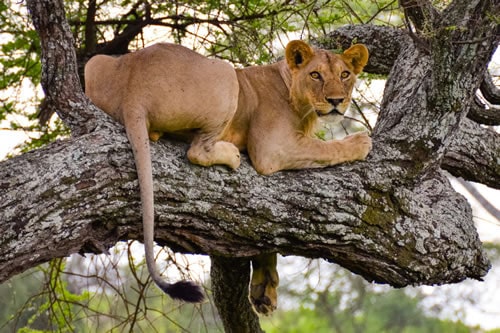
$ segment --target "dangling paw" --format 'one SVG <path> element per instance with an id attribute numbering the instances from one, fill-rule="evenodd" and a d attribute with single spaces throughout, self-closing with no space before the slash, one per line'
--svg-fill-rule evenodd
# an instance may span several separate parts
<path id="1" fill-rule="evenodd" d="M 249 299 L 255 310 L 258 314 L 270 315 L 277 307 L 277 289 L 279 282 L 279 277 L 276 268 L 276 254 L 267 254 L 258 257 L 252 261 L 253 271 L 250 289 Z"/>

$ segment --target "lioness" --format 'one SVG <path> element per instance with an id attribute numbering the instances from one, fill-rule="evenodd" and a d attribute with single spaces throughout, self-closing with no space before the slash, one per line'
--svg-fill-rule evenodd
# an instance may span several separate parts
<path id="1" fill-rule="evenodd" d="M 136 52 L 117 57 L 98 55 L 89 60 L 85 68 L 85 92 L 97 106 L 124 125 L 133 150 L 139 181 L 143 215 L 144 241 L 147 265 L 154 282 L 171 297 L 191 302 L 200 302 L 204 298 L 199 287 L 187 280 L 172 284 L 162 280 L 155 266 L 153 252 L 154 228 L 153 187 L 149 140 L 156 141 L 166 132 L 188 137 L 192 142 L 186 156 L 192 163 L 204 166 L 223 164 L 235 170 L 240 164 L 240 151 L 247 151 L 254 167 L 259 174 L 267 175 L 286 169 L 318 168 L 349 161 L 365 159 L 371 148 L 371 140 L 366 133 L 351 135 L 342 140 L 322 141 L 314 138 L 313 132 L 318 119 L 344 115 L 350 103 L 352 91 L 356 78 L 368 61 L 368 51 L 364 45 L 356 44 L 339 55 L 324 50 L 314 49 L 302 41 L 292 41 L 286 46 L 285 60 L 270 65 L 236 69 L 224 61 L 204 57 L 182 46 L 170 44 L 157 44 Z M 256 311 L 267 314 L 276 308 L 278 279 L 275 254 L 267 254 L 254 258 L 250 297 Z"/>

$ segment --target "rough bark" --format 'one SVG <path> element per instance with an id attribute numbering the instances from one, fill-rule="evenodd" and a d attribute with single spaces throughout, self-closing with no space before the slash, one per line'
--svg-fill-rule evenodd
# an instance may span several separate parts
<path id="1" fill-rule="evenodd" d="M 473 224 L 471 211 L 465 199 L 453 191 L 445 177 L 438 170 L 411 186 L 403 186 L 396 177 L 402 168 L 388 164 L 357 163 L 324 170 L 309 170 L 298 172 L 282 172 L 271 177 L 260 177 L 246 161 L 237 172 L 231 172 L 221 167 L 205 168 L 189 165 L 185 157 L 186 144 L 163 141 L 152 145 L 156 203 L 157 241 L 179 251 L 234 257 L 249 257 L 264 251 L 277 251 L 281 253 L 324 258 L 342 265 L 372 281 L 388 283 L 400 287 L 411 284 L 439 284 L 460 281 L 467 277 L 479 278 L 487 272 L 488 264 Z M 2 223 L 0 231 L 0 280 L 4 281 L 12 275 L 49 259 L 77 252 L 106 248 L 121 239 L 141 239 L 140 205 L 134 164 L 128 143 L 122 130 L 107 132 L 103 130 L 54 144 L 4 162 L 0 171 Z"/>
<path id="2" fill-rule="evenodd" d="M 384 26 L 368 25 L 357 25 L 353 26 L 346 26 L 335 30 L 329 33 L 325 36 L 314 40 L 314 43 L 319 47 L 325 49 L 346 49 L 351 45 L 352 41 L 365 44 L 368 48 L 370 52 L 369 62 L 363 71 L 367 73 L 388 75 L 396 60 L 402 47 L 411 42 L 410 38 L 404 30 Z"/>
<path id="3" fill-rule="evenodd" d="M 500 104 L 500 90 L 494 83 L 490 75 L 487 75 L 484 79 L 481 84 L 481 91 L 486 100 L 492 104 Z"/>
<path id="4" fill-rule="evenodd" d="M 492 129 L 485 128 L 474 122 L 466 118 L 461 124 L 460 129 L 447 150 L 444 158 L 442 162 L 441 167 L 449 172 L 453 175 L 467 180 L 484 184 L 493 188 L 500 188 L 500 182 L 499 178 L 500 172 L 500 163 L 498 163 L 500 154 L 500 136 Z"/>
<path id="5" fill-rule="evenodd" d="M 498 5 L 485 1 L 455 1 L 445 13 L 432 13 L 435 27 L 454 18 L 462 26 L 475 29 L 454 33 L 443 30 L 442 42 L 449 48 L 440 51 L 436 41 L 402 37 L 387 85 L 379 120 L 373 134 L 374 149 L 367 161 L 320 170 L 281 172 L 269 177 L 258 176 L 246 159 L 235 173 L 220 167 L 205 168 L 190 165 L 185 157 L 186 144 L 162 141 L 152 145 L 155 186 L 156 240 L 178 251 L 216 255 L 216 274 L 223 279 L 233 273 L 224 258 L 249 258 L 265 250 L 324 259 L 337 263 L 370 280 L 399 287 L 418 284 L 439 284 L 457 282 L 469 277 L 479 279 L 487 273 L 489 265 L 473 224 L 471 210 L 466 200 L 454 191 L 440 169 L 450 158 L 450 152 L 462 158 L 470 145 L 480 145 L 479 141 L 460 136 L 460 129 L 468 128 L 465 116 L 481 78 L 498 37 L 494 35 L 496 25 L 480 15 L 480 10 L 498 14 Z M 99 252 L 124 239 L 141 239 L 140 206 L 136 175 L 131 151 L 123 130 L 90 106 L 76 85 L 78 81 L 70 37 L 63 19 L 61 0 L 29 0 L 28 5 L 42 40 L 44 67 L 43 85 L 48 97 L 48 102 L 73 129 L 74 137 L 0 163 L 0 282 L 39 263 L 78 252 Z M 498 187 L 499 168 L 492 163 L 498 157 L 498 137 L 493 137 L 494 150 L 484 149 L 484 162 L 468 161 L 468 167 L 488 166 L 492 171 L 487 178 Z M 390 66 L 376 55 L 383 43 L 372 42 L 372 67 Z M 445 68 L 453 69 L 453 59 L 459 60 L 464 73 L 446 73 Z M 221 312 L 226 323 L 233 313 Z M 235 259 L 241 265 L 247 259 Z M 250 305 L 240 304 L 248 312 Z M 383 40 L 382 30 L 377 30 Z"/>
<path id="6" fill-rule="evenodd" d="M 250 272 L 250 261 L 247 257 L 246 259 L 211 256 L 211 276 L 213 288 L 214 300 L 220 313 L 231 313 L 231 316 L 221 316 L 225 332 L 230 333 L 259 333 L 263 332 L 260 326 L 258 316 L 251 308 L 248 297 L 249 292 Z"/>
<path id="7" fill-rule="evenodd" d="M 482 124 L 492 126 L 496 126 L 500 125 L 500 107 L 496 106 L 489 106 L 487 107 L 484 103 L 480 101 L 477 95 L 474 102 L 471 106 L 470 110 L 468 114 L 468 118 L 479 124 Z"/>

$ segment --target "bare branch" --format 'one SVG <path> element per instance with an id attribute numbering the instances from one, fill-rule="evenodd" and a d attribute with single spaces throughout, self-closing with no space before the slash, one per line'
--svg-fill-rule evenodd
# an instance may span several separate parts
<path id="1" fill-rule="evenodd" d="M 500 108 L 494 107 L 486 108 L 484 104 L 481 102 L 477 96 L 475 96 L 474 101 L 471 105 L 470 109 L 467 115 L 468 118 L 480 124 L 495 126 L 500 125 Z"/>
<path id="2" fill-rule="evenodd" d="M 483 127 L 466 118 L 462 123 L 460 130 L 454 138 L 449 147 L 442 162 L 441 167 L 449 172 L 454 176 L 464 178 L 465 180 L 482 183 L 493 188 L 500 188 L 500 165 L 498 161 L 500 157 L 500 135 L 492 130 Z"/>
<path id="3" fill-rule="evenodd" d="M 399 0 L 400 4 L 406 16 L 416 28 L 418 34 L 426 35 L 430 32 L 435 31 L 434 23 L 440 16 L 439 12 L 435 9 L 430 1 L 426 0 Z"/>
<path id="4" fill-rule="evenodd" d="M 95 20 L 97 8 L 97 0 L 89 0 L 88 5 L 87 13 L 85 21 L 85 54 L 91 54 L 95 53 L 97 45 L 96 24 Z"/>
<path id="5" fill-rule="evenodd" d="M 466 181 L 461 178 L 457 178 L 457 179 L 464 188 L 473 196 L 475 200 L 477 200 L 484 209 L 495 218 L 500 221 L 500 210 L 495 207 L 488 199 L 486 199 L 476 187 L 475 185 L 470 182 Z"/>
<path id="6" fill-rule="evenodd" d="M 489 103 L 497 105 L 500 105 L 500 90 L 495 84 L 492 79 L 491 75 L 487 72 L 480 86 L 481 92 L 484 97 Z"/>

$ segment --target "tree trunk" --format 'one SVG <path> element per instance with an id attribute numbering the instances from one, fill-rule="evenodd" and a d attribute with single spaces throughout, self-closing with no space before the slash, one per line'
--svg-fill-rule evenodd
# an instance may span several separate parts
<path id="1" fill-rule="evenodd" d="M 458 167 L 467 176 L 489 171 L 485 179 L 491 186 L 500 187 L 498 133 L 488 141 L 476 140 L 489 135 L 465 118 L 490 57 L 498 42 L 494 18 L 500 6 L 487 1 L 455 1 L 442 13 L 429 10 L 427 2 L 415 0 L 410 5 L 401 0 L 409 18 L 416 21 L 425 16 L 431 25 L 416 23 L 415 27 L 433 26 L 437 34 L 414 34 L 411 38 L 402 31 L 363 27 L 370 39 L 357 38 L 370 46 L 371 57 L 369 68 L 389 68 L 385 53 L 396 52 L 386 89 L 379 120 L 373 134 L 374 148 L 367 161 L 318 170 L 283 172 L 267 177 L 257 175 L 245 157 L 239 170 L 232 172 L 222 167 L 205 168 L 189 164 L 185 156 L 187 144 L 165 141 L 151 144 L 155 184 L 156 241 L 178 251 L 214 255 L 214 288 L 219 310 L 226 328 L 230 330 L 233 312 L 225 309 L 242 297 L 248 277 L 248 258 L 263 252 L 276 252 L 330 260 L 345 267 L 369 280 L 401 287 L 408 285 L 453 283 L 469 278 L 481 279 L 488 272 L 489 264 L 473 224 L 470 206 L 464 198 L 453 190 L 439 166 L 454 168 L 453 161 L 468 161 Z M 28 0 L 28 6 L 42 41 L 44 73 L 42 83 L 49 103 L 72 129 L 73 137 L 0 163 L 0 282 L 37 264 L 78 252 L 101 252 L 122 239 L 142 239 L 139 195 L 132 153 L 123 129 L 90 105 L 79 87 L 72 42 L 60 0 Z M 229 280 L 225 275 L 242 277 L 234 287 L 239 293 L 221 298 Z M 247 301 L 240 304 L 243 315 L 249 318 L 250 305 Z M 468 155 L 476 151 L 483 154 L 476 160 Z M 452 23 L 461 28 L 450 32 Z M 394 43 L 386 42 L 397 33 Z"/>
<path id="2" fill-rule="evenodd" d="M 258 316 L 252 309 L 248 297 L 249 293 L 250 271 L 250 260 L 247 258 L 232 258 L 211 256 L 211 277 L 213 288 L 214 301 L 220 313 L 227 314 L 231 313 L 231 316 L 225 315 L 221 316 L 223 323 L 225 332 L 230 333 L 259 333 L 263 332 L 260 327 Z"/>

